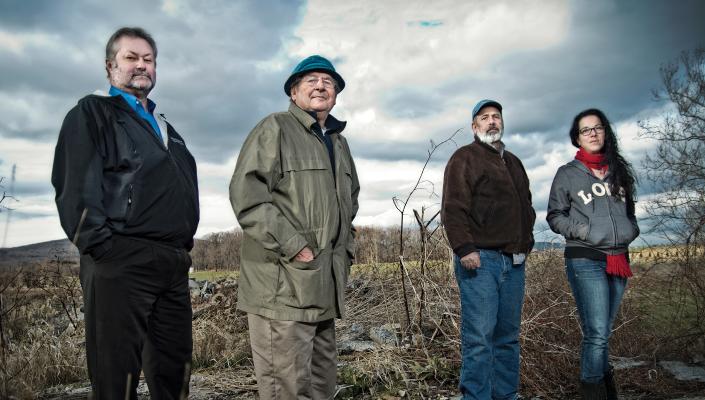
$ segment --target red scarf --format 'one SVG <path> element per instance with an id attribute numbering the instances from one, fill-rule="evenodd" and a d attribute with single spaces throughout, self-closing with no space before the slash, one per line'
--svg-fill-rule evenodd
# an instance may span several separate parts
<path id="1" fill-rule="evenodd" d="M 633 276 L 629 263 L 626 257 L 626 253 L 615 255 L 607 255 L 607 262 L 606 273 L 610 275 L 617 276 L 624 278 L 628 278 Z"/>
<path id="2" fill-rule="evenodd" d="M 603 153 L 593 154 L 587 152 L 581 147 L 577 152 L 575 158 L 584 164 L 588 169 L 593 170 L 600 170 L 606 172 L 608 168 L 608 165 L 605 159 L 605 155 Z"/>
<path id="3" fill-rule="evenodd" d="M 633 276 L 625 253 L 621 254 L 615 255 L 607 255 L 607 266 L 606 270 L 607 274 L 627 278 Z M 605 155 L 601 153 L 593 154 L 587 152 L 580 148 L 576 154 L 575 158 L 585 165 L 589 170 L 600 170 L 605 172 L 609 169 L 605 159 Z"/>

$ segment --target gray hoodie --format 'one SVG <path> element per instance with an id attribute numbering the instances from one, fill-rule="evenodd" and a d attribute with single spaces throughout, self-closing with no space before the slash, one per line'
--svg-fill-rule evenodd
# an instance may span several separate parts
<path id="1" fill-rule="evenodd" d="M 579 160 L 573 160 L 558 169 L 552 184 L 549 198 L 547 220 L 551 229 L 565 237 L 567 247 L 587 247 L 612 255 L 626 252 L 630 243 L 640 234 L 634 213 L 634 207 L 628 207 L 624 197 L 611 195 L 608 183 L 596 177 Z"/>

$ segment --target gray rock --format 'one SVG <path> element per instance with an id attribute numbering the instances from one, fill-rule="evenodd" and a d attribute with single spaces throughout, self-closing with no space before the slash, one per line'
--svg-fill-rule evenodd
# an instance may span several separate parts
<path id="1" fill-rule="evenodd" d="M 204 295 L 208 294 L 212 295 L 214 293 L 215 285 L 216 284 L 206 281 L 204 281 L 201 287 L 201 294 Z"/>
<path id="2" fill-rule="evenodd" d="M 611 363 L 615 370 L 621 370 L 633 368 L 643 366 L 647 364 L 645 361 L 642 361 L 631 358 L 623 358 L 619 357 L 614 359 Z"/>
<path id="3" fill-rule="evenodd" d="M 198 282 L 192 279 L 189 279 L 188 282 L 189 289 L 192 291 L 200 291 L 200 286 Z"/>
<path id="4" fill-rule="evenodd" d="M 692 356 L 692 359 L 695 364 L 698 364 L 705 365 L 705 354 L 696 354 Z"/>
<path id="5" fill-rule="evenodd" d="M 189 387 L 189 399 L 194 400 L 228 400 L 232 399 L 247 400 L 256 400 L 256 391 L 252 390 L 228 389 L 221 389 L 214 387 L 212 380 L 204 379 L 203 375 L 193 374 L 191 377 Z M 43 400 L 84 400 L 88 398 L 91 392 L 90 382 L 81 382 L 71 386 L 65 386 L 61 385 L 49 388 L 36 394 L 36 398 Z M 137 389 L 138 400 L 147 400 L 151 398 L 145 380 L 140 380 Z"/>
<path id="6" fill-rule="evenodd" d="M 348 331 L 351 335 L 353 339 L 358 339 L 362 337 L 365 333 L 365 330 L 363 325 L 355 322 L 350 327 Z"/>
<path id="7" fill-rule="evenodd" d="M 340 339 L 342 341 L 349 341 L 362 340 L 367 339 L 364 326 L 362 324 L 355 322 L 350 325 L 350 327 L 341 334 Z"/>
<path id="8" fill-rule="evenodd" d="M 705 397 L 700 396 L 698 397 L 686 397 L 675 399 L 672 400 L 705 400 Z"/>
<path id="9" fill-rule="evenodd" d="M 338 346 L 338 350 L 341 354 L 345 354 L 355 352 L 359 352 L 370 351 L 375 348 L 374 343 L 370 341 L 348 340 L 339 342 Z"/>
<path id="10" fill-rule="evenodd" d="M 691 366 L 679 361 L 662 361 L 657 364 L 672 374 L 676 379 L 684 381 L 689 381 L 693 380 L 701 382 L 705 382 L 705 368 L 696 366 Z"/>
<path id="11" fill-rule="evenodd" d="M 37 399 L 48 400 L 62 400 L 87 399 L 91 392 L 90 383 L 84 383 L 82 387 L 60 386 L 51 387 L 37 394 Z"/>
<path id="12" fill-rule="evenodd" d="M 398 346 L 400 342 L 399 337 L 399 333 L 401 329 L 399 324 L 385 324 L 380 327 L 376 327 L 370 328 L 369 333 L 369 337 L 376 343 L 383 346 Z"/>

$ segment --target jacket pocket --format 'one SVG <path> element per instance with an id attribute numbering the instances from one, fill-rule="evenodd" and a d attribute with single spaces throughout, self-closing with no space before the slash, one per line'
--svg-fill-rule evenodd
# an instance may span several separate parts
<path id="1" fill-rule="evenodd" d="M 476 181 L 472 182 L 472 186 L 476 189 L 473 194 L 472 199 L 468 198 L 464 199 L 465 202 L 469 202 L 468 223 L 472 226 L 482 227 L 489 220 L 493 210 L 494 203 L 492 200 L 491 186 L 490 179 L 484 174 L 478 177 Z"/>
<path id="2" fill-rule="evenodd" d="M 486 225 L 492 218 L 494 214 L 495 203 L 485 202 L 481 202 L 480 204 L 476 204 L 475 207 L 472 207 L 470 216 L 477 226 L 482 227 Z"/>
<path id="3" fill-rule="evenodd" d="M 301 171 L 318 170 L 327 170 L 331 169 L 330 165 L 330 161 L 322 159 L 316 158 L 292 158 L 284 160 L 283 171 L 284 173 L 288 173 Z"/>
<path id="4" fill-rule="evenodd" d="M 638 232 L 630 219 L 624 215 L 615 215 L 615 223 L 617 235 L 617 245 L 621 247 L 626 247 L 638 236 Z"/>
<path id="5" fill-rule="evenodd" d="M 277 182 L 272 193 L 272 197 L 284 216 L 299 231 L 312 229 L 326 225 L 332 212 L 336 209 L 337 202 L 333 175 L 330 168 L 330 161 L 316 158 L 293 158 L 285 161 L 282 179 Z"/>
<path id="6" fill-rule="evenodd" d="M 573 228 L 572 230 L 575 234 L 569 234 L 568 240 L 569 239 L 587 240 L 590 228 L 589 224 L 584 223 L 571 220 L 570 223 Z"/>
<path id="7" fill-rule="evenodd" d="M 614 244 L 614 234 L 612 220 L 609 216 L 595 216 L 589 219 L 589 226 L 586 241 L 591 246 L 600 248 L 607 247 L 612 247 Z"/>
<path id="8" fill-rule="evenodd" d="M 310 262 L 288 261 L 280 261 L 280 267 L 277 291 L 277 302 L 290 307 L 299 309 L 314 308 L 324 309 L 331 306 L 330 301 L 333 297 L 334 285 L 330 268 L 331 260 L 331 249 L 326 249 Z"/>
<path id="9" fill-rule="evenodd" d="M 311 250 L 314 254 L 314 256 L 317 256 L 319 252 L 319 248 L 320 248 L 316 234 L 317 230 L 306 230 L 298 232 L 304 237 L 308 244 Z"/>
<path id="10" fill-rule="evenodd" d="M 352 209 L 352 190 L 353 180 L 351 171 L 345 170 L 340 174 L 341 178 L 338 184 L 338 191 L 340 195 L 340 199 L 343 204 L 340 205 L 345 207 L 347 209 Z"/>

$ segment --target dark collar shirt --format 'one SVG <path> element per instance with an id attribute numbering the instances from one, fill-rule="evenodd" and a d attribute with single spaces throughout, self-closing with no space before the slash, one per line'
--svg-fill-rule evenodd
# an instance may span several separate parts
<path id="1" fill-rule="evenodd" d="M 327 148 L 334 175 L 335 173 L 335 161 L 333 145 L 330 135 L 334 133 L 339 133 L 346 126 L 342 122 L 336 119 L 336 118 L 329 114 L 325 122 L 326 127 L 321 127 L 319 123 L 317 122 L 313 124 L 312 129 L 323 141 Z M 310 111 L 305 111 L 310 115 L 317 121 L 317 117 L 316 112 Z"/>

